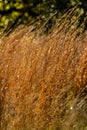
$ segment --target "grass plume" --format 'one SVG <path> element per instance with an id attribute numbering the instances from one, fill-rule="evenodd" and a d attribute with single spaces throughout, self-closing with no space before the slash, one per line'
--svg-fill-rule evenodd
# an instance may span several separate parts
<path id="1" fill-rule="evenodd" d="M 83 30 L 83 24 L 81 24 L 79 28 L 75 28 L 78 24 L 78 17 L 74 19 L 75 10 L 71 10 L 69 16 L 67 13 L 62 19 L 62 20 L 58 20 L 56 25 L 55 25 L 50 33 L 46 35 L 41 35 L 41 30 L 32 31 L 33 26 L 21 28 L 18 28 L 14 31 L 7 37 L 6 36 L 1 38 L 2 43 L 0 45 L 0 115 L 1 129 L 4 130 L 64 130 L 87 130 L 87 93 L 87 40 L 87 31 L 82 34 Z M 64 22 L 62 23 L 60 22 L 64 20 Z"/>

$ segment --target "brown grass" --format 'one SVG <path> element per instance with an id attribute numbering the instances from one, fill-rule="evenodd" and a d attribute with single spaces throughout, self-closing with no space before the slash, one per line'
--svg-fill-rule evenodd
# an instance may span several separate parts
<path id="1" fill-rule="evenodd" d="M 0 112 L 1 130 L 83 130 L 87 130 L 87 98 L 86 94 L 87 90 L 87 39 L 86 32 L 76 38 L 76 37 L 81 30 L 81 26 L 77 31 L 75 25 L 77 24 L 76 19 L 71 21 L 65 21 L 59 25 L 56 25 L 50 34 L 46 35 L 40 35 L 40 30 L 34 31 L 30 31 L 32 27 L 26 27 L 19 29 L 17 29 L 7 37 L 2 37 L 2 43 L 0 46 Z"/>

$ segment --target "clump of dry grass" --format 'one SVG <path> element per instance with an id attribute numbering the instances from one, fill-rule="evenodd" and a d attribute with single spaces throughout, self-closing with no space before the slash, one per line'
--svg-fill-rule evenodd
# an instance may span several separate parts
<path id="1" fill-rule="evenodd" d="M 40 34 L 41 31 L 38 30 L 33 32 L 31 27 L 25 27 L 21 29 L 17 29 L 7 37 L 2 38 L 2 43 L 0 46 L 0 113 L 1 129 L 4 130 L 36 130 L 78 130 L 87 129 L 87 117 L 84 115 L 87 115 L 87 98 L 86 94 L 87 90 L 87 41 L 86 32 L 80 36 L 78 32 L 82 32 L 82 25 L 76 30 L 76 26 L 78 22 L 76 18 L 74 19 L 72 15 L 76 11 L 70 11 L 70 15 L 67 15 L 67 21 L 64 15 L 64 22 L 59 21 L 60 24 L 55 25 L 55 26 L 51 33 L 46 36 Z M 72 18 L 70 22 L 71 16 Z"/>

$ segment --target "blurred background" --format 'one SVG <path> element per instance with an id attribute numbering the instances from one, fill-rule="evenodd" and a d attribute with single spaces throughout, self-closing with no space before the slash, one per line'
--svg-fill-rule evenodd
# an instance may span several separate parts
<path id="1" fill-rule="evenodd" d="M 77 5 L 77 7 L 76 7 L 79 11 L 79 13 L 83 12 L 82 13 L 81 17 L 80 22 L 82 22 L 84 21 L 84 17 L 86 17 L 87 8 L 86 10 L 87 5 L 87 1 L 83 0 L 47 0 L 49 1 L 45 0 L 0 0 L 0 30 L 4 29 L 4 30 L 16 27 L 17 26 L 20 24 L 26 24 L 30 25 L 37 22 L 38 24 L 42 24 L 46 21 L 48 21 L 48 28 L 52 28 L 50 27 L 55 23 L 55 19 L 63 14 L 69 9 Z"/>

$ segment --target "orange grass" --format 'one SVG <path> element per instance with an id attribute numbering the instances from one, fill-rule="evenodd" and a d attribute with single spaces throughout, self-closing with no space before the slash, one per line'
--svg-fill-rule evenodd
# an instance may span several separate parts
<path id="1" fill-rule="evenodd" d="M 2 43 L 0 46 L 0 112 L 1 130 L 78 130 L 87 129 L 87 117 L 85 116 L 87 113 L 87 98 L 86 94 L 87 90 L 87 39 L 86 32 L 76 38 L 77 34 L 81 30 L 81 26 L 78 30 L 67 24 L 74 25 L 71 20 L 71 24 L 67 22 L 63 24 L 58 25 L 58 27 L 54 27 L 51 33 L 46 36 L 40 34 L 40 30 L 34 31 L 30 31 L 31 27 L 26 27 L 19 29 L 17 29 L 7 37 L 2 37 Z M 73 21 L 76 23 L 76 20 Z"/>

